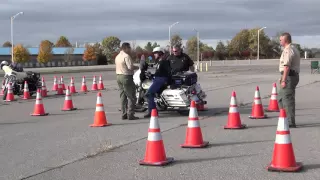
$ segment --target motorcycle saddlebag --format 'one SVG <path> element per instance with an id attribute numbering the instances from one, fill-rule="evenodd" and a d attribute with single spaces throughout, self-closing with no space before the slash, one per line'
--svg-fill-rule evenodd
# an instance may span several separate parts
<path id="1" fill-rule="evenodd" d="M 182 74 L 173 75 L 172 78 L 171 85 L 176 86 L 174 87 L 185 86 L 190 86 L 196 83 L 197 83 L 197 74 L 194 72 L 186 72 Z"/>

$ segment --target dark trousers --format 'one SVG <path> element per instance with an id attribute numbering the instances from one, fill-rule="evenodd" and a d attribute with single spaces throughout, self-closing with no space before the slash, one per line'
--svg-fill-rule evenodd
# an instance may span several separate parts
<path id="1" fill-rule="evenodd" d="M 154 77 L 152 84 L 148 90 L 148 109 L 151 114 L 152 109 L 156 108 L 156 105 L 154 100 L 155 96 L 155 93 L 159 92 L 159 91 L 163 85 L 167 82 L 167 77 Z"/>
<path id="2" fill-rule="evenodd" d="M 133 116 L 135 112 L 136 95 L 136 91 L 135 86 L 133 79 L 133 75 L 117 75 L 117 82 L 119 87 L 121 104 L 122 116 L 127 116 L 125 115 L 132 116 Z"/>
<path id="3" fill-rule="evenodd" d="M 278 100 L 279 108 L 283 108 L 286 110 L 287 116 L 289 123 L 290 124 L 294 125 L 295 123 L 295 93 L 296 87 L 299 82 L 299 76 L 298 74 L 293 76 L 288 76 L 287 79 L 286 87 L 284 88 L 280 87 L 278 95 Z"/>

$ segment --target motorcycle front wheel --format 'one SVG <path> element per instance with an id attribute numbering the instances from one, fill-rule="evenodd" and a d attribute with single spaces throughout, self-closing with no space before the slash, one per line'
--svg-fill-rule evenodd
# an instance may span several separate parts
<path id="1" fill-rule="evenodd" d="M 6 100 L 8 89 L 6 86 L 3 92 L 3 100 Z"/>

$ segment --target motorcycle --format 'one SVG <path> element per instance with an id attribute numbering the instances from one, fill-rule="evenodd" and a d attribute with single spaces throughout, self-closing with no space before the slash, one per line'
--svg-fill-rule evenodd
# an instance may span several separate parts
<path id="1" fill-rule="evenodd" d="M 38 88 L 41 88 L 42 85 L 40 77 L 40 73 L 30 72 L 32 71 L 24 72 L 17 72 L 13 70 L 10 68 L 3 68 L 5 73 L 4 77 L 5 81 L 4 80 L 3 100 L 5 100 L 8 92 L 8 87 L 10 82 L 12 86 L 12 88 L 13 94 L 16 95 L 20 96 L 23 95 L 24 86 L 24 82 L 27 81 L 30 95 L 31 96 L 36 93 Z"/>
<path id="2" fill-rule="evenodd" d="M 192 100 L 196 102 L 196 104 L 207 104 L 207 101 L 205 101 L 206 95 L 202 89 L 199 83 L 197 83 L 197 74 L 193 72 L 181 72 L 172 76 L 171 81 L 167 84 L 161 88 L 160 92 L 155 95 L 155 101 L 158 111 L 164 111 L 168 110 L 172 111 L 176 111 L 181 114 L 186 114 L 189 110 L 190 105 Z M 141 72 L 140 69 L 134 73 L 133 79 L 136 87 L 136 93 L 137 103 L 136 112 L 143 112 L 147 110 L 148 102 L 146 94 L 151 85 L 154 74 L 149 71 L 145 71 L 145 78 L 141 83 L 140 74 Z"/>

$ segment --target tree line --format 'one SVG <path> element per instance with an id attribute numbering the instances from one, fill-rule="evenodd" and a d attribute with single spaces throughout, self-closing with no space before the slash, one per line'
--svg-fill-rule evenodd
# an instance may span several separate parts
<path id="1" fill-rule="evenodd" d="M 215 48 L 212 47 L 200 41 L 199 43 L 200 51 L 200 59 L 203 60 L 213 59 L 213 60 L 252 59 L 256 58 L 258 45 L 258 28 L 251 29 L 244 29 L 237 33 L 231 40 L 224 43 L 222 41 L 218 42 Z M 100 58 L 105 58 L 108 62 L 110 64 L 114 63 L 115 56 L 119 53 L 120 49 L 121 41 L 118 37 L 110 36 L 103 39 L 101 43 L 96 43 L 92 45 L 86 44 L 86 48 L 83 57 L 83 61 L 89 61 L 96 60 Z M 279 58 L 281 54 L 281 48 L 279 39 L 281 32 L 277 33 L 275 37 L 273 38 L 268 37 L 262 29 L 259 35 L 259 55 L 261 59 Z M 40 63 L 47 63 L 53 58 L 52 49 L 54 47 L 72 47 L 72 45 L 65 36 L 61 36 L 55 44 L 47 40 L 42 41 L 39 46 L 39 53 L 36 60 Z M 197 60 L 197 37 L 195 36 L 189 38 L 183 47 L 182 39 L 177 33 L 171 37 L 171 46 L 176 45 L 180 46 L 192 59 Z M 152 49 L 161 46 L 156 42 L 148 42 L 144 47 L 136 46 L 135 42 L 131 42 L 132 50 L 132 58 L 136 60 L 140 59 L 143 54 L 146 57 L 153 56 Z M 19 63 L 28 62 L 30 58 L 30 54 L 27 49 L 21 44 L 17 44 L 14 48 L 14 60 Z M 301 56 L 304 56 L 304 52 L 308 51 L 308 59 L 313 57 L 311 50 L 309 49 L 302 49 L 299 44 L 294 44 L 300 52 Z M 2 47 L 11 47 L 11 42 L 5 42 Z M 168 43 L 166 51 L 170 49 Z"/>

